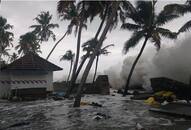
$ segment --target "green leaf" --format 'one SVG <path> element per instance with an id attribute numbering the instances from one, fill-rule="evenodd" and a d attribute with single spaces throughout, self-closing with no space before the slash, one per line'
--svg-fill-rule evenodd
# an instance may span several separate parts
<path id="1" fill-rule="evenodd" d="M 124 29 L 128 29 L 130 31 L 136 31 L 142 28 L 141 27 L 141 26 L 135 24 L 129 23 L 126 23 L 122 24 L 121 28 Z"/>
<path id="2" fill-rule="evenodd" d="M 183 32 L 189 31 L 189 30 L 191 27 L 191 20 L 189 21 L 182 26 L 179 30 L 178 32 L 180 33 Z"/>
<path id="3" fill-rule="evenodd" d="M 177 34 L 179 33 L 173 32 L 170 31 L 170 30 L 162 28 L 156 28 L 156 30 L 161 36 L 172 39 L 176 39 L 177 38 Z"/>
<path id="4" fill-rule="evenodd" d="M 140 31 L 138 32 L 134 32 L 130 39 L 127 41 L 126 41 L 123 49 L 123 53 L 126 54 L 129 50 L 131 48 L 136 46 L 141 39 L 142 38 L 144 37 L 144 31 Z"/>

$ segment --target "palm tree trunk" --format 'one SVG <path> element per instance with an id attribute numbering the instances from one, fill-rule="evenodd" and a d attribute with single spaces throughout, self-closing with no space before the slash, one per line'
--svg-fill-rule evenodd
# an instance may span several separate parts
<path id="1" fill-rule="evenodd" d="M 72 78 L 70 83 L 70 87 L 68 88 L 65 96 L 66 98 L 69 97 L 70 93 L 71 93 L 73 88 L 75 85 L 75 83 L 80 71 L 81 71 L 81 69 L 87 58 L 80 64 L 80 65 L 74 77 L 72 73 Z M 108 9 L 108 6 L 105 11 L 104 18 L 103 16 L 102 22 L 101 22 L 99 27 L 94 38 L 97 39 L 100 32 L 102 28 L 105 21 Z"/>
<path id="2" fill-rule="evenodd" d="M 126 96 L 128 92 L 130 82 L 131 78 L 132 75 L 136 65 L 138 61 L 142 54 L 147 42 L 148 38 L 149 37 L 145 37 L 145 40 L 138 55 L 133 63 L 132 67 L 131 68 L 130 73 L 129 73 L 127 81 L 123 95 L 124 96 Z"/>
<path id="3" fill-rule="evenodd" d="M 82 26 L 83 22 L 81 19 L 79 28 L 78 32 L 77 47 L 76 51 L 76 55 L 74 64 L 73 68 L 72 75 L 70 82 L 70 84 L 66 92 L 65 96 L 66 98 L 69 97 L 71 91 L 73 86 L 75 85 L 75 77 L 78 64 L 80 52 L 80 48 L 81 38 Z"/>
<path id="4" fill-rule="evenodd" d="M 94 75 L 93 80 L 93 84 L 95 81 L 96 76 L 97 72 L 98 64 L 99 59 L 99 55 L 97 55 L 96 63 Z"/>
<path id="5" fill-rule="evenodd" d="M 73 61 L 71 60 L 70 68 L 67 80 L 67 84 L 68 84 L 68 80 L 69 81 L 72 69 L 72 67 Z"/>
<path id="6" fill-rule="evenodd" d="M 92 56 L 91 56 L 89 61 L 85 69 L 80 83 L 78 87 L 77 93 L 75 99 L 75 101 L 73 107 L 80 107 L 81 98 L 82 90 L 83 86 L 86 81 L 88 75 L 92 65 L 97 53 L 100 49 L 102 45 L 107 33 L 109 29 L 111 24 L 112 24 L 113 20 L 113 18 L 116 14 L 117 9 L 119 5 L 118 2 L 116 2 L 112 4 L 112 12 L 109 18 L 103 31 L 101 36 L 100 37 L 98 44 L 96 46 L 95 51 Z"/>
<path id="7" fill-rule="evenodd" d="M 65 97 L 69 97 L 69 93 L 70 95 L 73 89 L 78 76 L 84 64 L 88 57 L 89 56 L 85 56 L 81 63 L 80 64 L 77 70 L 75 76 L 73 85 L 72 83 L 71 83 L 68 90 L 66 95 L 65 96 Z"/>
<path id="8" fill-rule="evenodd" d="M 107 5 L 104 16 L 103 17 L 102 22 L 101 22 L 99 27 L 95 36 L 95 39 L 97 39 L 99 34 L 100 34 L 100 32 L 102 28 L 105 21 L 108 9 L 108 7 Z"/>
<path id="9" fill-rule="evenodd" d="M 85 56 L 81 63 L 80 64 L 77 70 L 75 77 L 75 82 L 84 64 L 88 57 L 89 56 Z"/>
<path id="10" fill-rule="evenodd" d="M 52 49 L 49 53 L 46 59 L 47 60 L 48 60 L 50 56 L 60 42 L 64 39 L 68 32 L 68 29 L 63 36 L 56 42 Z"/>

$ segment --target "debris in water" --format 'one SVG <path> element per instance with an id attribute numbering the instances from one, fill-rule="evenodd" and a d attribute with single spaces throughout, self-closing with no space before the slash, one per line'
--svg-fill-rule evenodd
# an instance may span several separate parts
<path id="1" fill-rule="evenodd" d="M 136 123 L 136 130 L 146 130 L 144 128 L 140 123 Z"/>

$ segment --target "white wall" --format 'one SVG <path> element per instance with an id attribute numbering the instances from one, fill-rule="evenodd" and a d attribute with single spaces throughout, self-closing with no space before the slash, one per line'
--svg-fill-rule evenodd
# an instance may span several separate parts
<path id="1" fill-rule="evenodd" d="M 13 71 L 9 73 L 8 72 L 6 73 L 4 72 L 3 74 L 1 71 L 0 76 L 0 97 L 4 96 L 5 94 L 10 92 L 11 89 L 15 89 L 32 88 L 46 88 L 48 92 L 53 90 L 53 72 L 42 73 L 38 73 L 38 71 L 19 71 Z M 1 81 L 5 81 L 5 83 L 3 85 Z M 10 81 L 10 84 L 6 82 L 6 81 Z"/>

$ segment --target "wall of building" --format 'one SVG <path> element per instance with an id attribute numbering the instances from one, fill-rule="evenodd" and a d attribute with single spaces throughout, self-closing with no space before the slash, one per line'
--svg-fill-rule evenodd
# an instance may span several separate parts
<path id="1" fill-rule="evenodd" d="M 3 98 L 1 97 L 7 93 L 10 93 L 10 90 L 13 89 L 17 89 L 34 88 L 46 88 L 47 91 L 52 91 L 53 89 L 53 83 L 52 85 L 53 79 L 53 72 L 34 71 L 29 71 L 30 70 L 26 71 L 17 71 L 5 72 L 1 72 L 0 77 L 0 97 Z"/>
<path id="2" fill-rule="evenodd" d="M 9 97 L 11 93 L 10 94 L 11 89 L 11 85 L 5 82 L 10 81 L 10 78 L 9 73 L 0 71 L 0 98 L 8 98 Z"/>

